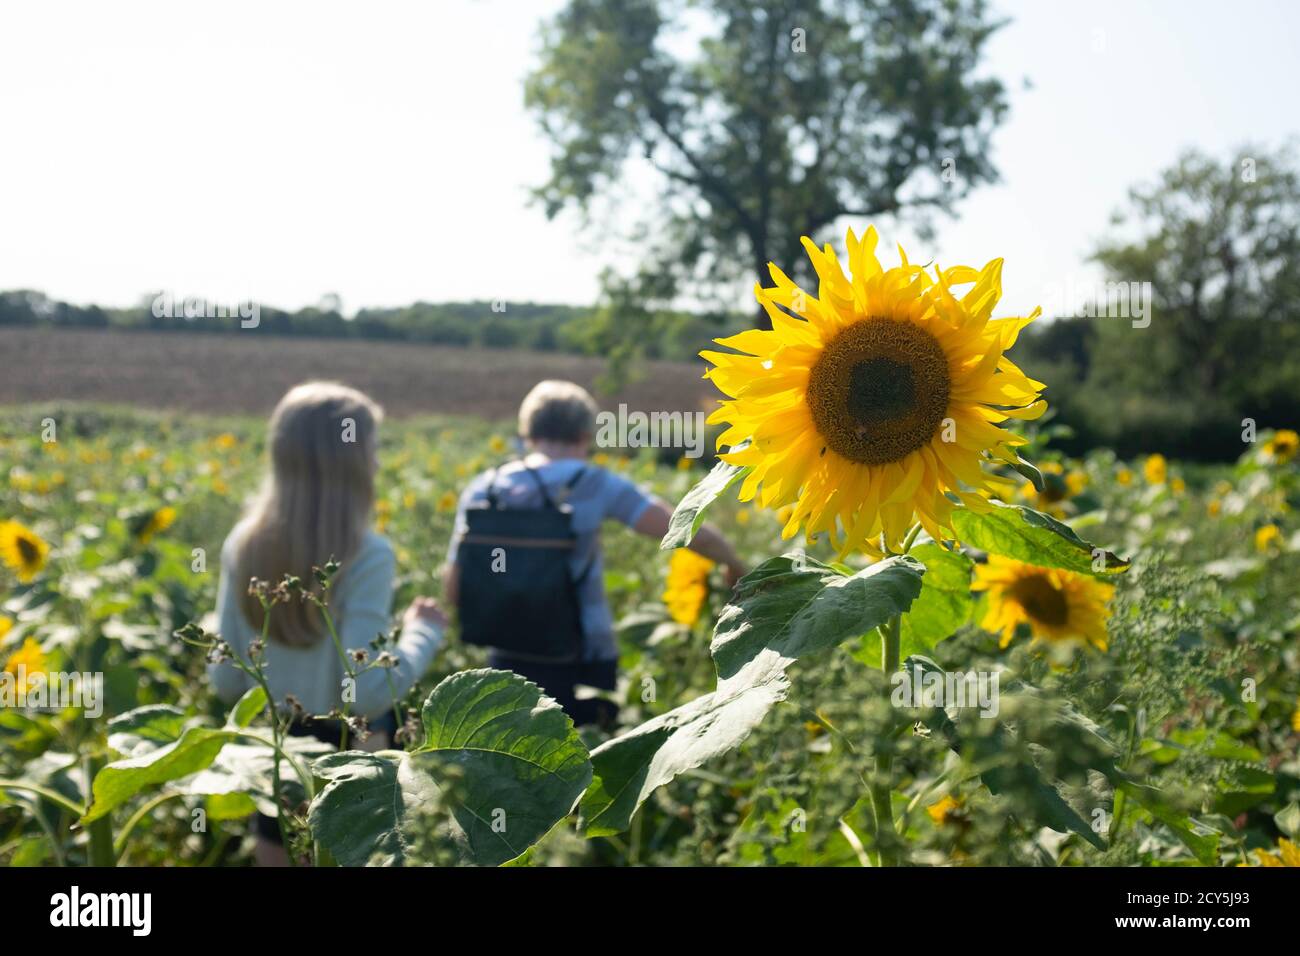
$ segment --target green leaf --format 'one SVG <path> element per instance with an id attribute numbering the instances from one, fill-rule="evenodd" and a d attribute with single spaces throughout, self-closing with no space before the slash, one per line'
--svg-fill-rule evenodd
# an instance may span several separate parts
<path id="1" fill-rule="evenodd" d="M 175 785 L 184 793 L 214 797 L 242 795 L 266 816 L 276 816 L 277 810 L 273 796 L 274 764 L 274 748 L 256 741 L 227 742 L 209 766 Z M 333 751 L 334 747 L 312 737 L 285 736 L 282 749 L 304 766 Z M 297 775 L 286 759 L 281 758 L 281 791 L 291 806 L 306 799 L 307 795 Z"/>
<path id="2" fill-rule="evenodd" d="M 950 637 L 968 620 L 975 601 L 969 587 L 973 560 L 959 551 L 950 551 L 935 543 L 925 543 L 911 548 L 909 556 L 918 559 L 925 567 L 920 594 L 903 616 L 900 637 L 900 658 L 930 654 L 938 644 Z M 868 635 L 852 656 L 868 667 L 878 670 L 881 665 L 881 646 L 875 635 Z"/>
<path id="3" fill-rule="evenodd" d="M 373 754 L 350 751 L 319 759 L 312 769 L 328 783 L 311 804 L 309 820 L 315 838 L 343 865 L 400 865 L 408 861 L 410 844 L 425 835 L 431 822 L 426 811 L 433 806 L 449 814 L 449 830 L 465 860 L 482 865 L 498 865 L 520 856 L 569 812 L 592 778 L 589 755 L 564 711 L 533 684 L 511 672 L 485 669 L 457 673 L 437 685 L 423 706 L 424 741 L 411 754 L 389 751 Z"/>
<path id="4" fill-rule="evenodd" d="M 90 808 L 78 823 L 83 827 L 107 814 L 145 788 L 188 776 L 210 765 L 225 744 L 238 734 L 230 729 L 191 726 L 175 741 L 139 755 L 109 763 L 96 774 L 92 786 L 93 801 Z"/>
<path id="5" fill-rule="evenodd" d="M 626 830 L 635 812 L 653 791 L 681 774 L 739 746 L 773 706 L 785 698 L 790 684 L 784 672 L 790 661 L 771 650 L 764 650 L 734 675 L 720 681 L 716 690 L 651 720 L 598 747 L 592 754 L 595 776 L 581 803 L 582 825 L 588 836 L 610 836 Z"/>
<path id="6" fill-rule="evenodd" d="M 1163 824 L 1189 849 L 1200 864 L 1206 866 L 1218 865 L 1218 848 L 1222 833 L 1192 818 L 1185 812 L 1169 804 L 1158 790 L 1122 778 L 1116 785 L 1132 797 L 1152 818 Z"/>
<path id="7" fill-rule="evenodd" d="M 626 829 L 637 809 L 653 791 L 683 773 L 737 747 L 789 690 L 785 669 L 798 658 L 824 651 L 847 639 L 874 628 L 906 610 L 921 589 L 922 564 L 909 557 L 892 557 L 851 575 L 801 555 L 770 558 L 741 580 L 732 601 L 721 613 L 710 649 L 720 678 L 716 690 L 649 721 L 598 748 L 591 754 L 596 777 L 581 804 L 584 827 L 590 836 L 611 835 Z"/>
<path id="8" fill-rule="evenodd" d="M 259 685 L 251 688 L 238 700 L 230 712 L 227 721 L 227 726 L 245 728 L 265 709 L 268 699 L 264 689 Z"/>
<path id="9" fill-rule="evenodd" d="M 1045 483 L 1044 478 L 1040 470 L 1030 462 L 1019 457 L 1016 463 L 1011 464 L 1012 468 L 1032 483 L 1035 490 L 1041 494 L 1045 488 Z"/>
<path id="10" fill-rule="evenodd" d="M 980 770 L 981 779 L 992 794 L 1018 797 L 1027 807 L 1034 823 L 1064 833 L 1076 833 L 1100 851 L 1106 849 L 1105 843 L 1086 821 L 1062 795 L 1063 783 L 1046 777 L 1034 761 L 1030 741 L 1008 729 L 1002 722 L 978 724 L 982 732 L 963 734 L 949 714 L 942 708 L 931 708 L 922 721 L 944 740 L 951 749 Z M 915 667 L 926 673 L 946 674 L 941 667 L 927 657 L 913 656 L 904 661 L 903 672 L 909 672 Z M 1016 710 L 1010 693 L 999 691 L 1000 714 Z M 1113 770 L 1107 747 L 1101 754 L 1100 764 Z M 1078 727 L 1081 732 L 1092 732 L 1091 723 L 1086 721 Z"/>
<path id="11" fill-rule="evenodd" d="M 889 557 L 849 576 L 808 557 L 789 555 L 768 559 L 739 582 L 734 596 L 719 616 L 710 649 L 720 678 L 731 678 L 766 648 L 776 652 L 788 661 L 831 648 L 845 640 L 872 630 L 907 610 L 920 592 L 925 567 L 911 556 Z"/>
<path id="12" fill-rule="evenodd" d="M 670 521 L 670 529 L 661 542 L 661 549 L 666 550 L 687 546 L 698 531 L 703 521 L 703 511 L 736 482 L 752 471 L 752 466 L 737 466 L 719 460 L 707 476 L 694 486 L 682 499 L 674 511 Z"/>
<path id="13" fill-rule="evenodd" d="M 989 513 L 981 514 L 964 507 L 955 508 L 952 514 L 953 529 L 964 544 L 998 555 L 1040 566 L 1060 568 L 1076 572 L 1098 575 L 1111 575 L 1126 572 L 1131 563 L 1084 541 L 1068 526 L 1045 514 L 1020 505 L 1010 505 L 992 501 Z"/>
<path id="14" fill-rule="evenodd" d="M 109 749 L 125 756 L 132 756 L 156 750 L 159 746 L 175 742 L 183 733 L 187 719 L 183 711 L 170 705 L 148 705 L 131 710 L 110 720 L 107 726 Z"/>

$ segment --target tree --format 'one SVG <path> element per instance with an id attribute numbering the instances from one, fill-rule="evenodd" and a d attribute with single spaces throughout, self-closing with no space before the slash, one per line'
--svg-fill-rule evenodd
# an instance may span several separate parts
<path id="1" fill-rule="evenodd" d="M 1196 151 L 1187 152 L 1152 185 L 1132 189 L 1128 208 L 1114 218 L 1118 237 L 1101 243 L 1094 255 L 1112 280 L 1151 282 L 1153 311 L 1150 327 L 1136 330 L 1125 323 L 1099 323 L 1098 354 L 1092 365 L 1101 385 L 1148 386 L 1154 373 L 1164 377 L 1163 392 L 1205 405 L 1220 405 L 1227 420 L 1254 417 L 1289 425 L 1300 411 L 1300 175 L 1289 148 L 1272 152 L 1246 146 L 1222 161 Z"/>
<path id="2" fill-rule="evenodd" d="M 614 195 L 634 156 L 653 168 L 659 195 L 651 213 L 640 223 L 638 279 L 652 278 L 645 297 L 690 293 L 698 297 L 740 278 L 767 280 L 767 263 L 774 260 L 796 278 L 807 278 L 799 236 L 822 237 L 839 219 L 945 210 L 977 184 L 997 178 L 989 156 L 989 136 L 1006 111 L 1002 83 L 976 74 L 984 44 L 997 27 L 980 0 L 573 0 L 544 30 L 541 63 L 526 83 L 526 99 L 554 148 L 549 179 L 536 192 L 550 217 L 569 207 L 590 214 L 596 200 Z"/>

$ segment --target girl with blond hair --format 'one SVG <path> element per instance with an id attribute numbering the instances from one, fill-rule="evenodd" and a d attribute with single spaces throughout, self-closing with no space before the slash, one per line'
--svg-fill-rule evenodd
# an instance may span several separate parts
<path id="1" fill-rule="evenodd" d="M 223 544 L 217 602 L 218 629 L 221 638 L 242 661 L 250 661 L 250 647 L 262 636 L 264 608 L 248 584 L 255 578 L 274 587 L 288 573 L 327 602 L 343 654 L 328 630 L 320 608 L 310 600 L 294 599 L 271 606 L 266 646 L 257 648 L 276 705 L 283 708 L 288 697 L 299 717 L 293 730 L 337 743 L 341 734 L 337 722 L 309 719 L 334 712 L 367 718 L 375 728 L 427 669 L 441 641 L 447 620 L 432 599 L 418 598 L 406 609 L 390 667 L 354 666 L 355 679 L 350 678 L 341 656 L 374 661 L 373 639 L 389 632 L 396 562 L 390 542 L 371 529 L 378 428 L 383 412 L 368 396 L 352 388 L 328 382 L 309 382 L 291 389 L 276 406 L 268 430 L 269 470 L 261 491 Z M 208 677 L 221 700 L 231 703 L 252 686 L 252 678 L 228 661 L 211 664 Z M 340 567 L 323 592 L 312 571 L 333 559 Z M 368 749 L 387 744 L 384 732 L 373 734 Z"/>

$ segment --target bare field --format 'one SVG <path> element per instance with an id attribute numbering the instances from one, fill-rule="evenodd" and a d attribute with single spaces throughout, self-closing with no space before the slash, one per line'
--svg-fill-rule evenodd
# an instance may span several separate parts
<path id="1" fill-rule="evenodd" d="M 390 415 L 407 416 L 430 413 L 472 415 L 488 419 L 511 419 L 527 389 L 542 378 L 566 378 L 592 388 L 603 367 L 599 359 L 568 355 L 504 350 L 469 349 L 419 344 L 277 337 L 256 332 L 217 334 L 68 329 L 0 328 L 0 355 L 6 372 L 0 378 L 0 404 L 36 403 L 53 400 L 106 403 L 211 414 L 267 413 L 288 387 L 314 377 L 341 381 L 374 395 Z M 640 379 L 615 395 L 600 396 L 604 405 L 626 402 L 631 409 L 691 411 L 711 407 L 716 394 L 702 378 L 703 364 L 655 362 L 642 366 Z"/>

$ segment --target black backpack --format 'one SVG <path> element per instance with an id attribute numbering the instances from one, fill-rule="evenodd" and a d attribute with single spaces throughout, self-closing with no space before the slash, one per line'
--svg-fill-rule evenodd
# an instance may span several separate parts
<path id="1" fill-rule="evenodd" d="M 569 567 L 578 541 L 571 524 L 572 510 L 567 504 L 556 504 L 536 470 L 524 466 L 539 488 L 543 504 L 540 508 L 504 508 L 499 501 L 494 487 L 496 472 L 489 479 L 484 506 L 466 509 L 467 528 L 458 550 L 459 579 L 458 608 L 462 639 L 470 644 L 494 648 L 522 660 L 559 663 L 580 660 L 584 643 L 578 590 L 591 568 L 591 564 L 575 579 Z M 574 487 L 584 474 L 582 469 L 565 485 L 566 492 Z"/>

